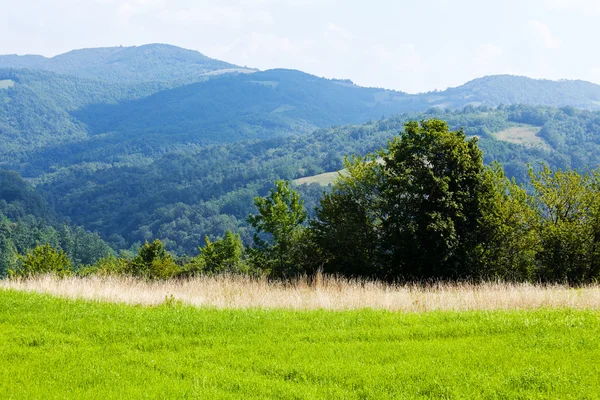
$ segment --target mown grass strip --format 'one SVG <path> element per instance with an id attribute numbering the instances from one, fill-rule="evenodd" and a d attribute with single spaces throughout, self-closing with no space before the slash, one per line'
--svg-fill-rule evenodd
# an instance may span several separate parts
<path id="1" fill-rule="evenodd" d="M 176 304 L 148 307 L 60 299 L 44 295 L 0 289 L 0 398 L 14 399 L 103 398 L 293 398 L 320 399 L 444 398 L 597 398 L 600 391 L 600 313 L 596 311 L 557 310 L 472 312 L 439 312 L 406 314 L 371 310 L 347 311 L 221 310 L 180 306 Z"/>

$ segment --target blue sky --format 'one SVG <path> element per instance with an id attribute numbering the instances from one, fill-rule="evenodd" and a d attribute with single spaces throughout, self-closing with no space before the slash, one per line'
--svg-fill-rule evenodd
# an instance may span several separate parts
<path id="1" fill-rule="evenodd" d="M 600 0 L 505 0 L 501 1 L 441 0 L 361 0 L 78 0 L 0 0 L 3 13 L 0 25 L 0 54 L 39 54 L 51 56 L 77 48 L 154 43 L 167 43 L 200 51 L 209 56 L 238 64 L 264 69 L 280 67 L 298 69 L 320 76 L 351 79 L 357 84 L 418 92 L 457 86 L 477 77 L 503 73 L 550 79 L 580 79 L 600 83 L 600 56 L 596 42 L 600 35 Z"/>

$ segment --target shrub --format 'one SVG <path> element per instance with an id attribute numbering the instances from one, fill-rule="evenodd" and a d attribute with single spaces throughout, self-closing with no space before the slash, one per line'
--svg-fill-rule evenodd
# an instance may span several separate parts
<path id="1" fill-rule="evenodd" d="M 137 256 L 129 262 L 124 272 L 134 276 L 143 277 L 151 279 L 167 279 L 177 276 L 182 270 L 175 262 L 171 254 L 167 252 L 162 242 L 158 239 L 150 243 L 146 242 L 139 250 Z"/>
<path id="2" fill-rule="evenodd" d="M 20 263 L 15 270 L 9 270 L 10 277 L 29 277 L 42 274 L 54 274 L 61 277 L 71 274 L 71 267 L 70 262 L 65 252 L 61 250 L 56 250 L 47 244 L 42 246 L 38 246 L 24 256 L 19 256 Z"/>

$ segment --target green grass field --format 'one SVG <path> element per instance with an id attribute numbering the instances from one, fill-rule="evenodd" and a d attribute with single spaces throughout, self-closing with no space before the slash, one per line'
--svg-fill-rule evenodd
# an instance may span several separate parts
<path id="1" fill-rule="evenodd" d="M 596 399 L 600 392 L 600 312 L 567 310 L 415 313 L 407 314 L 368 310 L 343 312 L 264 310 L 219 310 L 184 307 L 176 304 L 148 307 L 66 300 L 37 294 L 0 290 L 0 399 L 45 399 L 88 398 L 92 399 L 158 398 L 210 399 L 229 398 L 350 399 L 421 398 L 486 398 L 490 399 L 547 398 Z"/>

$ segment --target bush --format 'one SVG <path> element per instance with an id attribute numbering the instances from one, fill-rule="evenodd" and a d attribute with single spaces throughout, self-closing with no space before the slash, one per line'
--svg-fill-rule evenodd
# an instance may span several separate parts
<path id="1" fill-rule="evenodd" d="M 56 250 L 47 244 L 42 246 L 37 246 L 34 250 L 29 252 L 24 256 L 19 256 L 20 265 L 14 270 L 9 270 L 9 276 L 14 277 L 29 277 L 42 274 L 53 274 L 62 277 L 71 274 L 71 264 L 65 252 L 61 250 Z"/>
<path id="2" fill-rule="evenodd" d="M 150 279 L 168 279 L 176 276 L 183 271 L 175 262 L 171 254 L 167 252 L 162 242 L 158 239 L 150 243 L 146 242 L 139 250 L 137 256 L 129 262 L 124 272 L 133 276 L 142 277 Z"/>

